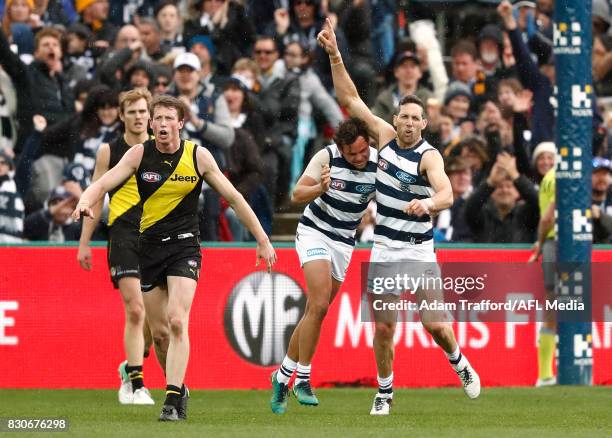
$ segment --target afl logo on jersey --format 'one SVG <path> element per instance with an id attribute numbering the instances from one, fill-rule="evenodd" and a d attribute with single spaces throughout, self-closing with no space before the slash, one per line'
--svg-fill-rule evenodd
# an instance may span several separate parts
<path id="1" fill-rule="evenodd" d="M 378 162 L 378 167 L 383 170 L 387 170 L 389 166 L 388 162 L 385 160 L 381 158 Z"/>
<path id="2" fill-rule="evenodd" d="M 335 179 L 331 181 L 331 188 L 335 189 L 336 190 L 344 190 L 346 186 L 346 184 L 344 181 Z"/>
<path id="3" fill-rule="evenodd" d="M 396 174 L 397 179 L 398 179 L 403 182 L 410 184 L 415 182 L 416 180 L 414 177 L 407 173 L 402 171 L 397 171 Z"/>
<path id="4" fill-rule="evenodd" d="M 141 178 L 146 182 L 150 182 L 152 183 L 161 181 L 162 177 L 158 173 L 152 172 L 144 172 L 141 174 Z"/>

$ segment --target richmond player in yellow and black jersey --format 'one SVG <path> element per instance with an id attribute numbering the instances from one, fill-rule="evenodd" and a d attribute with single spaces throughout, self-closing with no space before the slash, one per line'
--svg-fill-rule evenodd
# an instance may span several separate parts
<path id="1" fill-rule="evenodd" d="M 119 392 L 119 400 L 121 404 L 155 404 L 144 384 L 142 368 L 144 351 L 148 351 L 151 344 L 150 332 L 145 320 L 145 308 L 140 286 L 140 273 L 138 251 L 139 229 L 142 211 L 136 179 L 133 175 L 123 181 L 109 193 L 109 218 L 108 261 L 111 277 L 114 287 L 119 289 L 124 303 L 125 313 L 125 328 L 124 345 L 127 360 L 121 363 L 119 369 L 121 380 Z M 101 145 L 97 153 L 93 181 L 97 180 L 108 170 L 115 166 L 132 145 L 139 144 L 148 139 L 147 126 L 151 96 L 146 89 L 137 89 L 123 94 L 120 98 L 120 116 L 125 125 L 125 133 L 112 143 Z M 92 266 L 90 240 L 99 220 L 102 209 L 102 201 L 94 205 L 95 219 L 84 220 L 79 246 L 78 259 L 83 269 L 90 270 Z M 160 363 L 164 361 L 162 356 Z"/>
<path id="2" fill-rule="evenodd" d="M 143 210 L 140 227 L 141 235 L 139 250 L 140 256 L 141 279 L 147 316 L 154 339 L 169 338 L 165 371 L 167 381 L 166 398 L 159 420 L 174 421 L 186 418 L 186 404 L 189 393 L 183 384 L 189 353 L 188 325 L 190 308 L 195 294 L 201 259 L 198 234 L 197 201 L 203 180 L 226 199 L 237 215 L 257 240 L 256 259 L 264 259 L 269 271 L 276 260 L 275 252 L 255 215 L 245 200 L 221 172 L 209 151 L 188 141 L 180 141 L 180 133 L 188 110 L 180 100 L 170 96 L 156 96 L 151 105 L 151 127 L 156 139 L 130 148 L 117 165 L 106 173 L 83 193 L 73 215 L 74 220 L 94 214 L 91 207 L 105 194 L 133 175 L 136 177 Z"/>

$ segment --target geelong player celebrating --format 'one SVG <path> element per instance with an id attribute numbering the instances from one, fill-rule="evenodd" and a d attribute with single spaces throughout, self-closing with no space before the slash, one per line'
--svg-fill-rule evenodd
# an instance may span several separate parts
<path id="1" fill-rule="evenodd" d="M 450 182 L 444 171 L 443 159 L 435 148 L 422 139 L 421 133 L 427 124 L 424 105 L 416 96 L 408 95 L 400 99 L 398 111 L 393 120 L 396 129 L 381 119 L 373 115 L 361 99 L 343 64 L 331 23 L 328 19 L 324 28 L 318 35 L 318 42 L 329 54 L 335 90 L 340 102 L 348 111 L 350 115 L 363 119 L 367 125 L 370 133 L 378 142 L 378 164 L 376 178 L 377 213 L 374 244 L 371 255 L 368 283 L 372 284 L 378 275 L 378 267 L 402 264 L 402 268 L 410 270 L 419 269 L 417 262 L 427 262 L 416 276 L 437 271 L 436 258 L 434 251 L 432 223 L 430 215 L 450 207 L 453 201 Z M 374 350 L 377 364 L 379 390 L 375 397 L 371 411 L 371 415 L 388 415 L 392 402 L 393 365 L 394 351 L 393 337 L 396 323 L 396 312 L 378 312 L 374 310 L 375 324 Z M 421 311 L 421 320 L 423 325 L 445 352 L 453 368 L 458 375 L 469 398 L 477 398 L 480 392 L 480 379 L 467 360 L 460 352 L 450 322 L 442 315 Z M 441 291 L 421 290 L 416 292 L 418 300 L 429 300 L 439 297 Z M 386 296 L 386 301 L 398 298 Z"/>
<path id="2" fill-rule="evenodd" d="M 298 225 L 296 235 L 296 248 L 304 273 L 308 291 L 305 314 L 293 332 L 287 353 L 279 369 L 272 374 L 273 395 L 270 402 L 273 413 L 281 414 L 286 411 L 289 381 L 293 373 L 298 370 L 293 390 L 299 404 L 314 406 L 319 404 L 317 397 L 313 394 L 310 382 L 311 361 L 318 343 L 322 322 L 345 277 L 355 243 L 355 231 L 363 216 L 370 200 L 374 197 L 377 153 L 375 149 L 369 146 L 369 136 L 366 124 L 360 119 L 352 118 L 339 124 L 334 144 L 318 152 L 312 159 L 295 187 L 292 197 L 293 203 L 309 203 Z"/>
<path id="3" fill-rule="evenodd" d="M 135 174 L 143 209 L 140 225 L 139 256 L 142 288 L 147 316 L 156 347 L 161 346 L 167 351 L 165 373 L 167 382 L 166 397 L 159 419 L 163 421 L 175 421 L 186 419 L 188 391 L 183 383 L 189 356 L 189 343 L 188 330 L 190 309 L 195 293 L 201 265 L 201 255 L 197 207 L 203 181 L 219 192 L 228 202 L 241 220 L 257 240 L 256 254 L 258 261 L 263 258 L 269 270 L 276 259 L 275 251 L 252 210 L 244 199 L 221 172 L 209 151 L 189 141 L 180 139 L 180 131 L 184 124 L 186 109 L 181 101 L 171 96 L 163 95 L 153 98 L 150 125 L 156 138 L 134 146 L 128 150 L 116 166 L 107 172 L 83 193 L 72 216 L 76 221 L 82 216 L 92 216 L 92 207 L 107 192 Z"/>
<path id="4" fill-rule="evenodd" d="M 142 211 L 135 178 L 131 177 L 110 193 L 109 220 L 108 262 L 113 286 L 119 289 L 124 302 L 125 312 L 124 346 L 127 360 L 121 363 L 119 370 L 122 381 L 118 395 L 120 404 L 154 404 L 149 392 L 144 386 L 143 369 L 143 354 L 146 348 L 143 330 L 146 325 L 145 310 L 140 285 L 140 272 L 138 260 L 138 241 L 140 220 Z M 149 138 L 147 131 L 151 95 L 147 89 L 135 89 L 120 95 L 120 117 L 125 126 L 125 134 L 109 144 L 102 144 L 97 152 L 93 181 L 97 180 L 109 169 L 115 166 L 127 150 L 133 145 L 142 143 Z M 91 250 L 89 243 L 99 221 L 103 203 L 99 202 L 93 208 L 95 218 L 88 218 L 84 221 L 78 251 L 78 261 L 83 269 L 90 270 L 92 266 Z"/>

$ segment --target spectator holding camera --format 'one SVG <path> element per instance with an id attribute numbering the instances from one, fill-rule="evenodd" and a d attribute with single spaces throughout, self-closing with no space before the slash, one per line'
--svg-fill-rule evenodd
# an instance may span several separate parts
<path id="1" fill-rule="evenodd" d="M 516 158 L 505 152 L 501 152 L 498 156 L 487 178 L 478 185 L 466 202 L 466 221 L 472 232 L 476 243 L 515 243 L 530 242 L 534 240 L 539 218 L 538 194 L 532 182 L 525 176 L 519 173 L 516 166 Z"/>

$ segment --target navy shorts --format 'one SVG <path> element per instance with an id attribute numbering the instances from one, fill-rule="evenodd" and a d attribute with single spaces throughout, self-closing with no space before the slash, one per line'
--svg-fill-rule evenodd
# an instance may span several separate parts
<path id="1" fill-rule="evenodd" d="M 199 237 L 195 236 L 183 239 L 172 239 L 166 242 L 140 239 L 139 246 L 140 257 L 141 287 L 143 292 L 147 292 L 158 286 L 166 288 L 168 276 L 175 276 L 191 278 L 196 281 L 198 280 L 201 266 L 201 251 Z"/>

